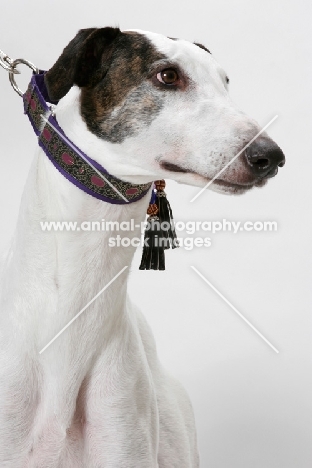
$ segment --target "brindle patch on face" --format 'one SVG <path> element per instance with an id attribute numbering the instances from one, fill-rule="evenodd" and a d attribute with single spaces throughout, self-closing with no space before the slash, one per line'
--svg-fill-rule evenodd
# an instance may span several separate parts
<path id="1" fill-rule="evenodd" d="M 129 92 L 123 102 L 111 112 L 106 111 L 104 120 L 100 124 L 100 131 L 99 136 L 114 143 L 120 143 L 129 136 L 133 136 L 139 133 L 143 127 L 150 125 L 161 109 L 165 98 L 148 83 L 144 82 L 140 85 Z"/>
<path id="2" fill-rule="evenodd" d="M 81 114 L 91 132 L 104 139 L 114 143 L 120 143 L 128 137 L 139 133 L 141 129 L 149 125 L 159 113 L 163 105 L 164 97 L 152 85 L 148 80 L 148 76 L 151 66 L 155 62 L 166 58 L 163 54 L 159 53 L 151 42 L 143 35 L 133 32 L 126 32 L 121 34 L 114 40 L 112 57 L 109 69 L 103 79 L 93 87 L 82 88 L 81 97 Z"/>

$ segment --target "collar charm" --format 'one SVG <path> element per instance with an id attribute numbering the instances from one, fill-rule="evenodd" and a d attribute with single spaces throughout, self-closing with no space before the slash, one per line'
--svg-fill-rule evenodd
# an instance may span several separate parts
<path id="1" fill-rule="evenodd" d="M 172 211 L 164 190 L 165 186 L 165 180 L 158 180 L 154 182 L 155 188 L 153 187 L 151 199 L 147 211 L 148 218 L 144 238 L 144 244 L 141 262 L 139 269 L 144 270 L 165 270 L 165 256 L 164 252 L 166 249 L 179 247 L 179 245 L 175 231 Z"/>

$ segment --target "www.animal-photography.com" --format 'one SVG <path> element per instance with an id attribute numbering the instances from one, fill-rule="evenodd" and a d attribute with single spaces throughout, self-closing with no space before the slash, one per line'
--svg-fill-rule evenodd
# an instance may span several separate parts
<path id="1" fill-rule="evenodd" d="M 302 1 L 176 1 L 165 3 L 117 0 L 113 3 L 51 0 L 3 0 L 0 18 L 1 141 L 0 330 L 0 468 L 310 468 L 312 463 L 311 268 L 311 139 L 309 133 L 312 115 L 310 6 Z"/>

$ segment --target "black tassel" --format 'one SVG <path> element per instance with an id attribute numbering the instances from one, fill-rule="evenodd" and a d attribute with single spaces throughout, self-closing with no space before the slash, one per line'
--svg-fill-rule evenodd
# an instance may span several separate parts
<path id="1" fill-rule="evenodd" d="M 160 180 L 155 182 L 156 190 L 156 201 L 158 208 L 158 215 L 161 224 L 163 236 L 166 240 L 166 244 L 164 248 L 167 249 L 171 248 L 173 249 L 179 246 L 174 226 L 173 216 L 170 204 L 167 198 L 164 190 L 165 186 L 165 180 Z"/>
<path id="2" fill-rule="evenodd" d="M 143 252 L 141 262 L 139 269 L 142 270 L 165 270 L 165 261 L 164 248 L 162 245 L 162 232 L 160 226 L 160 221 L 158 217 L 154 215 L 148 217 L 147 226 L 145 230 Z"/>
<path id="3" fill-rule="evenodd" d="M 165 260 L 164 249 L 175 248 L 179 246 L 175 232 L 172 211 L 164 191 L 165 185 L 165 180 L 155 181 L 156 193 L 153 189 L 150 203 L 147 212 L 149 216 L 147 222 L 147 226 L 145 231 L 143 252 L 139 270 L 148 270 L 152 269 L 157 270 L 165 270 Z"/>

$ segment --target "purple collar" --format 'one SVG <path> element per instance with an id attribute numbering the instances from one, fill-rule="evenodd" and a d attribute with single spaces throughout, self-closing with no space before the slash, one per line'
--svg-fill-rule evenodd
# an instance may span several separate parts
<path id="1" fill-rule="evenodd" d="M 151 183 L 136 185 L 121 180 L 111 175 L 100 165 L 85 154 L 72 142 L 68 139 L 51 112 L 51 107 L 46 103 L 50 101 L 44 81 L 44 71 L 40 71 L 39 74 L 33 74 L 31 81 L 26 92 L 23 96 L 25 114 L 27 114 L 35 132 L 38 137 L 38 143 L 50 160 L 63 176 L 83 191 L 96 198 L 111 204 L 124 204 L 136 202 L 147 194 L 152 184 Z M 52 102 L 52 104 L 57 104 L 57 102 Z"/>

